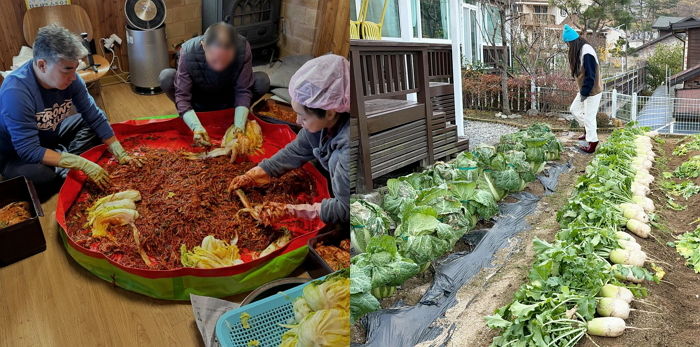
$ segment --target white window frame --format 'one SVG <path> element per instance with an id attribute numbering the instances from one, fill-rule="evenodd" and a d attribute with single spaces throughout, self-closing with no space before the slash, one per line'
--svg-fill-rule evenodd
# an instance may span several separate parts
<path id="1" fill-rule="evenodd" d="M 460 30 L 460 43 L 462 47 L 462 52 L 463 58 L 462 64 L 472 64 L 476 63 L 472 59 L 473 55 L 471 41 L 471 34 L 472 26 L 471 11 L 475 11 L 475 16 L 476 22 L 474 27 L 476 30 L 475 40 L 476 38 L 476 62 L 482 62 L 483 60 L 483 41 L 480 28 L 479 18 L 480 8 L 476 5 L 469 4 L 462 2 L 462 5 L 460 15 L 460 26 L 463 30 Z M 468 29 L 470 38 L 466 37 Z M 467 38 L 470 41 L 468 45 Z"/>

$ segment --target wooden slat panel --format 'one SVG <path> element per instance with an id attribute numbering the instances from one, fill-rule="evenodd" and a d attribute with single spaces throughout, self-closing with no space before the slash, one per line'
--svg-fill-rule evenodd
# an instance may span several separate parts
<path id="1" fill-rule="evenodd" d="M 406 133 L 405 133 L 401 133 L 396 137 L 388 139 L 381 141 L 371 147 L 372 148 L 371 155 L 373 155 L 378 152 L 380 152 L 386 149 L 393 149 L 405 143 L 416 140 L 420 141 L 425 142 L 425 140 L 418 137 L 407 137 L 411 135 Z M 417 129 L 417 131 L 425 131 L 423 126 L 423 129 Z"/>
<path id="2" fill-rule="evenodd" d="M 403 142 L 390 148 L 385 149 L 372 154 L 371 157 L 372 166 L 373 168 L 391 159 L 404 154 L 409 154 L 413 155 L 415 150 L 422 148 L 426 146 L 425 139 L 415 138 L 408 141 Z"/>
<path id="3" fill-rule="evenodd" d="M 421 131 L 425 131 L 425 124 L 423 120 L 420 120 L 387 130 L 383 132 L 371 135 L 369 139 L 369 143 L 371 148 L 373 148 L 387 142 L 392 141 L 396 139 L 401 139 L 406 136 L 417 133 Z"/>
<path id="4" fill-rule="evenodd" d="M 367 127 L 370 134 L 373 134 L 381 131 L 417 120 L 425 116 L 420 113 L 424 106 L 420 104 L 410 107 L 385 113 L 381 113 L 370 116 L 367 120 Z"/>
<path id="5" fill-rule="evenodd" d="M 409 165 L 413 163 L 421 161 L 427 159 L 427 148 L 423 147 L 413 151 L 413 153 L 409 153 L 399 156 L 397 156 L 374 167 L 373 168 L 373 178 L 379 177 L 385 174 L 396 170 Z"/>

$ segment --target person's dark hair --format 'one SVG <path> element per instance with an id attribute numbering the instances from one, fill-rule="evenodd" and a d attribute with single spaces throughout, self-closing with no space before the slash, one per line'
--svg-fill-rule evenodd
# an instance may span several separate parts
<path id="1" fill-rule="evenodd" d="M 322 109 L 318 108 L 312 108 L 305 106 L 303 106 L 306 112 L 314 114 L 317 117 L 321 119 L 325 118 L 327 110 Z"/>
<path id="2" fill-rule="evenodd" d="M 305 106 L 303 106 L 306 112 L 314 114 L 314 115 L 320 119 L 326 118 L 325 117 L 327 113 L 327 110 L 326 110 L 319 108 L 312 108 Z M 338 113 L 339 118 L 340 117 L 349 116 L 349 113 Z"/>
<path id="3" fill-rule="evenodd" d="M 590 46 L 590 43 L 582 37 L 580 37 L 572 41 L 568 42 L 569 48 L 568 55 L 568 59 L 571 71 L 572 76 L 576 77 L 580 74 L 581 70 L 581 51 L 584 45 L 589 44 Z"/>
<path id="4" fill-rule="evenodd" d="M 83 46 L 81 39 L 76 35 L 64 28 L 55 24 L 50 24 L 39 29 L 33 45 L 33 56 L 34 60 L 43 59 L 52 64 L 62 59 L 74 61 L 85 57 L 88 53 L 87 49 Z"/>
<path id="5" fill-rule="evenodd" d="M 202 41 L 206 47 L 211 47 L 213 46 L 227 49 L 235 49 L 238 39 L 238 33 L 232 25 L 224 22 L 219 22 L 211 25 L 207 28 L 202 37 Z"/>

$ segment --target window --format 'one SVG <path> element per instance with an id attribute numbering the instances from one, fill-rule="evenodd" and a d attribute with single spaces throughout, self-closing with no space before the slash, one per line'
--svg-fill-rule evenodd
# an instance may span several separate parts
<path id="1" fill-rule="evenodd" d="M 477 12 L 476 8 L 470 6 L 466 6 L 462 8 L 463 39 L 462 44 L 463 64 L 476 64 L 479 60 L 479 49 L 477 32 Z"/>
<path id="2" fill-rule="evenodd" d="M 400 28 L 398 6 L 399 0 L 376 0 L 368 2 L 367 12 L 365 20 L 376 23 L 382 22 L 382 13 L 386 2 L 387 8 L 383 19 L 382 34 L 383 37 L 400 37 Z M 361 0 L 351 0 L 350 6 L 351 4 L 350 12 L 352 20 L 356 20 L 362 5 Z"/>
<path id="3" fill-rule="evenodd" d="M 534 5 L 534 13 L 539 14 L 547 14 L 548 12 L 548 6 L 542 5 Z"/>
<path id="4" fill-rule="evenodd" d="M 565 9 L 560 9 L 560 16 L 565 17 L 567 16 L 567 13 Z"/>
<path id="5" fill-rule="evenodd" d="M 411 0 L 413 32 L 414 37 L 422 38 L 445 39 L 449 39 L 448 30 L 449 32 L 449 0 Z"/>
<path id="6" fill-rule="evenodd" d="M 350 20 L 355 21 L 357 20 L 358 11 L 357 10 L 357 5 L 355 1 L 353 0 L 351 0 L 350 3 Z"/>
<path id="7" fill-rule="evenodd" d="M 518 14 L 523 13 L 523 5 L 521 4 L 514 4 L 512 8 L 513 13 Z"/>
<path id="8" fill-rule="evenodd" d="M 500 18 L 499 9 L 494 6 L 488 5 L 484 7 L 483 16 L 483 35 L 487 45 L 501 45 Z"/>

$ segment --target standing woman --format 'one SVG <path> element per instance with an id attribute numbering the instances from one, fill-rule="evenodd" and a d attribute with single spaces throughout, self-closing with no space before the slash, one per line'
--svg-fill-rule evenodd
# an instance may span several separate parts
<path id="1" fill-rule="evenodd" d="M 281 215 L 309 219 L 319 218 L 327 224 L 347 224 L 349 220 L 349 140 L 350 81 L 348 60 L 338 55 L 326 55 L 308 61 L 291 78 L 289 88 L 293 108 L 297 115 L 297 123 L 303 127 L 295 139 L 269 159 L 265 159 L 261 163 L 244 174 L 234 178 L 229 186 L 229 192 L 244 187 L 262 186 L 268 184 L 272 177 L 278 177 L 291 170 L 301 167 L 304 163 L 316 159 L 329 174 L 334 197 L 315 204 L 280 204 L 274 205 Z"/>
<path id="2" fill-rule="evenodd" d="M 568 59 L 571 70 L 571 74 L 575 78 L 580 90 L 570 107 L 571 112 L 579 124 L 584 126 L 584 134 L 577 139 L 587 141 L 587 146 L 578 147 L 583 151 L 589 153 L 594 153 L 598 144 L 596 117 L 597 115 L 602 95 L 602 86 L 597 54 L 592 45 L 590 44 L 568 25 L 564 25 L 564 30 L 562 36 L 563 41 L 567 43 L 568 47 Z"/>

